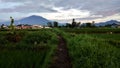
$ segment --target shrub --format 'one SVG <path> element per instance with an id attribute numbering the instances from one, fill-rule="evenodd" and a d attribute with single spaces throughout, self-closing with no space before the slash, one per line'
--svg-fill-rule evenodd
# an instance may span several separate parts
<path id="1" fill-rule="evenodd" d="M 25 43 L 32 44 L 36 44 L 34 43 L 39 44 L 41 42 L 47 43 L 48 41 L 49 40 L 50 40 L 52 36 L 48 33 L 46 32 L 36 32 L 32 33 L 28 33 L 24 39 Z"/>
<path id="2" fill-rule="evenodd" d="M 21 40 L 24 35 L 24 33 L 23 32 L 19 32 L 15 31 L 16 32 L 8 32 L 5 37 L 7 41 L 8 40 L 10 42 L 16 43 L 21 41 Z"/>

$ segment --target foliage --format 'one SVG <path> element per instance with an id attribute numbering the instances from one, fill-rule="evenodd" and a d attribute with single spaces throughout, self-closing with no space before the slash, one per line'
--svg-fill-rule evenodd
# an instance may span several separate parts
<path id="1" fill-rule="evenodd" d="M 58 22 L 55 21 L 54 23 L 53 21 L 54 27 L 58 27 Z"/>
<path id="2" fill-rule="evenodd" d="M 52 25 L 53 27 L 52 22 L 49 22 L 47 23 L 48 27 L 52 27 Z"/>
<path id="3" fill-rule="evenodd" d="M 10 27 L 13 31 L 14 29 L 14 24 L 13 26 L 14 22 L 14 20 L 11 16 L 10 18 L 11 20 Z"/>
<path id="4" fill-rule="evenodd" d="M 72 28 L 76 27 L 76 26 L 77 22 L 76 24 L 75 19 L 73 19 L 72 22 Z"/>
<path id="5" fill-rule="evenodd" d="M 1 29 L 4 29 L 4 24 L 2 24 L 1 27 Z"/>
<path id="6" fill-rule="evenodd" d="M 51 62 L 53 60 L 51 59 L 57 44 L 58 44 L 57 37 L 57 35 L 50 30 L 49 29 L 47 30 L 41 29 L 43 30 L 27 31 L 25 30 L 12 32 L 6 31 L 0 32 L 1 36 L 0 41 L 0 68 L 47 68 Z M 20 38 L 22 39 L 18 39 L 20 40 L 16 42 L 18 36 L 22 37 Z"/>
<path id="7" fill-rule="evenodd" d="M 120 52 L 118 51 L 120 51 L 119 47 L 114 46 L 114 44 L 112 44 L 108 41 L 106 41 L 103 37 L 101 38 L 97 37 L 98 35 L 95 37 L 91 36 L 87 34 L 80 34 L 70 33 L 66 33 L 68 34 L 64 35 L 64 38 L 66 38 L 69 51 L 69 52 L 71 56 L 73 67 L 74 68 L 119 68 L 120 66 L 120 61 L 119 63 L 120 59 L 119 61 Z M 105 35 L 104 36 L 105 38 Z"/>
<path id="8" fill-rule="evenodd" d="M 92 24 L 90 23 L 86 23 L 86 27 L 92 27 Z"/>
<path id="9" fill-rule="evenodd" d="M 115 32 L 115 34 L 120 33 L 120 29 L 106 28 L 83 28 L 79 29 L 73 28 L 61 28 L 61 30 L 62 30 L 69 33 L 74 33 L 78 34 L 82 33 L 89 34 L 103 34 L 101 33 L 105 34 L 103 33 L 107 34 L 110 34 L 112 31 L 113 35 Z"/>
<path id="10" fill-rule="evenodd" d="M 66 29 L 62 28 L 60 29 L 54 28 L 52 29 L 41 29 L 35 30 L 37 29 L 31 30 L 33 29 L 19 30 L 14 31 L 4 30 L 0 31 L 0 68 L 23 68 L 48 68 L 51 63 L 51 61 L 54 61 L 50 58 L 53 58 L 53 54 L 55 53 L 56 46 L 58 43 L 57 35 L 59 35 L 63 36 L 67 43 L 68 48 L 72 63 L 73 67 L 74 68 L 115 68 L 120 68 L 120 46 L 120 39 L 119 37 L 120 35 L 116 33 L 120 33 L 120 29 L 116 29 L 100 28 L 92 28 L 94 29 L 88 28 L 82 29 L 78 29 L 72 28 L 74 29 L 68 28 Z"/>
<path id="11" fill-rule="evenodd" d="M 24 32 L 17 32 L 14 31 L 6 33 L 5 37 L 7 41 L 8 40 L 10 42 L 17 43 L 15 42 L 20 42 L 22 38 L 25 34 Z"/>

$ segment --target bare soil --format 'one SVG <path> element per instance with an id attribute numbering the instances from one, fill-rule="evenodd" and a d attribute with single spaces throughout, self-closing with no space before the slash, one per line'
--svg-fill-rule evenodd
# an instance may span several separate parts
<path id="1" fill-rule="evenodd" d="M 52 63 L 49 68 L 72 68 L 71 60 L 69 55 L 66 43 L 65 39 L 61 36 L 58 36 L 59 42 L 58 46 L 57 47 L 55 55 L 53 57 Z"/>

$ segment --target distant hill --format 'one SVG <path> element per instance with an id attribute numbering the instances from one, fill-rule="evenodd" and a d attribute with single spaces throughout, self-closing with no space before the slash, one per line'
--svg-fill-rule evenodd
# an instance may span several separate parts
<path id="1" fill-rule="evenodd" d="M 34 24 L 47 25 L 48 22 L 50 22 L 50 20 L 48 20 L 40 16 L 39 16 L 34 15 L 27 17 L 17 21 L 18 23 L 23 24 L 29 24 L 33 25 Z"/>
<path id="2" fill-rule="evenodd" d="M 109 21 L 97 23 L 94 25 L 98 26 L 102 26 L 109 25 L 116 24 L 120 25 L 120 22 L 116 20 L 111 20 Z"/>
<path id="3" fill-rule="evenodd" d="M 52 22 L 51 21 L 44 18 L 40 16 L 32 15 L 33 16 L 26 17 L 19 20 L 17 20 L 13 23 L 18 24 L 28 24 L 32 25 L 36 24 L 43 25 L 47 25 L 48 22 Z M 2 22 L 5 24 L 9 25 L 11 23 L 9 22 Z"/>

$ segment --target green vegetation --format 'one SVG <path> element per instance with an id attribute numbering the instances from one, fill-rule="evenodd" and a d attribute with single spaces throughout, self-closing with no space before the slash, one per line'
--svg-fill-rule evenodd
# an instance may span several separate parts
<path id="1" fill-rule="evenodd" d="M 113 40 L 120 41 L 120 37 L 119 39 L 120 35 L 120 34 L 89 34 L 94 37 L 100 38 L 103 39 L 101 38 L 108 40 Z"/>
<path id="2" fill-rule="evenodd" d="M 55 53 L 56 45 L 58 45 L 58 42 L 57 35 L 59 35 L 63 36 L 66 41 L 68 48 L 69 53 L 71 58 L 71 62 L 73 66 L 73 68 L 120 68 L 120 37 L 119 39 L 120 33 L 120 29 L 104 28 L 86 28 L 82 29 L 68 28 L 61 28 L 59 29 L 54 28 L 50 29 L 43 29 L 35 30 L 37 29 L 31 30 L 32 29 L 22 30 L 11 31 L 9 30 L 4 30 L 0 31 L 0 68 L 48 68 L 52 61 L 53 56 Z"/>
<path id="3" fill-rule="evenodd" d="M 1 37 L 0 40 L 0 68 L 47 68 L 49 64 L 51 61 L 51 59 L 57 44 L 58 44 L 57 37 L 56 39 L 57 35 L 55 33 L 50 30 L 45 30 L 43 29 L 39 31 L 20 31 L 10 32 L 8 31 L 0 32 L 1 35 L 0 36 Z"/>
<path id="4" fill-rule="evenodd" d="M 14 19 L 11 17 L 10 16 L 11 21 L 10 25 L 10 29 L 14 30 Z"/>
<path id="5" fill-rule="evenodd" d="M 79 29 L 73 28 L 74 29 L 70 28 L 61 28 L 61 30 L 62 30 L 69 33 L 74 33 L 78 34 L 82 33 L 91 34 L 103 34 L 101 33 L 106 34 L 106 33 L 109 34 L 112 32 L 114 35 L 114 33 L 117 34 L 118 33 L 119 34 L 120 33 L 120 29 L 115 29 L 117 28 L 113 29 L 115 28 L 83 28 Z"/>
<path id="6" fill-rule="evenodd" d="M 78 31 L 74 29 L 70 31 L 72 31 L 73 32 L 67 31 L 66 32 L 68 33 L 64 34 L 64 37 L 67 41 L 67 43 L 69 51 L 71 57 L 72 65 L 73 63 L 73 68 L 119 68 L 120 66 L 120 40 L 119 36 L 120 36 L 119 34 L 106 34 L 108 33 L 100 34 L 95 34 L 91 33 L 93 34 L 88 33 L 82 34 L 78 34 Z M 109 31 L 109 32 L 112 30 L 109 29 L 107 30 L 102 30 L 105 31 Z M 113 31 L 117 31 L 113 29 L 112 31 Z M 99 28 L 98 31 L 100 31 Z M 89 30 L 91 29 L 86 29 Z"/>
<path id="7" fill-rule="evenodd" d="M 91 37 L 88 35 L 78 35 L 74 37 L 69 38 L 71 37 L 68 38 L 68 46 L 70 53 L 70 54 L 72 57 L 73 68 L 89 68 L 87 67 L 92 68 L 118 68 L 120 67 L 119 64 L 120 63 L 119 60 L 120 62 L 119 58 L 120 54 L 119 52 L 119 48 L 117 48 L 113 46 L 107 42 L 101 39 L 96 38 L 92 37 Z"/>

